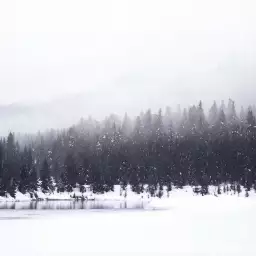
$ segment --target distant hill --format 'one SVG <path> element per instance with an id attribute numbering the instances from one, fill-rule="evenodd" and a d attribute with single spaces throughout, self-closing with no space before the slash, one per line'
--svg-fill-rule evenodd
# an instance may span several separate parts
<path id="1" fill-rule="evenodd" d="M 140 111 L 144 106 L 149 105 L 151 101 L 144 98 L 140 99 L 142 94 L 140 93 L 136 95 L 132 93 L 107 91 L 103 91 L 102 93 L 91 92 L 91 93 L 76 95 L 73 94 L 46 102 L 41 102 L 28 104 L 24 103 L 17 103 L 9 105 L 0 105 L 0 135 L 6 135 L 9 131 L 25 133 L 37 132 L 38 130 L 42 131 L 53 128 L 65 128 L 78 122 L 82 116 L 86 118 L 90 115 L 99 120 L 104 118 L 111 113 L 114 113 L 122 116 L 126 112 L 132 115 Z"/>
<path id="2" fill-rule="evenodd" d="M 89 115 L 98 120 L 104 119 L 108 115 L 112 113 L 123 116 L 126 111 L 130 116 L 136 115 L 141 111 L 150 108 L 155 111 L 168 105 L 174 108 L 180 103 L 185 106 L 187 101 L 187 94 L 181 90 L 179 93 L 174 94 L 168 86 L 159 88 L 157 86 L 135 87 L 131 90 L 124 82 L 122 86 L 116 86 L 112 88 L 107 87 L 97 91 L 96 90 L 81 94 L 72 94 L 55 99 L 47 102 L 29 103 L 17 103 L 9 105 L 0 105 L 0 135 L 6 135 L 9 131 L 25 133 L 30 133 L 53 128 L 65 128 L 77 123 L 81 117 L 87 118 Z"/>

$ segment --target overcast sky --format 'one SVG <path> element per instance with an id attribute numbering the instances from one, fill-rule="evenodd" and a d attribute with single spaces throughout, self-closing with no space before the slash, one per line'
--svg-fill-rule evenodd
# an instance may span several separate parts
<path id="1" fill-rule="evenodd" d="M 191 102 L 201 99 L 208 100 L 233 98 L 241 102 L 253 102 L 256 92 L 256 27 L 256 0 L 158 0 L 87 0 L 0 0 L 0 104 L 45 100 L 71 93 L 94 91 L 104 96 L 104 91 L 113 91 L 113 100 L 117 97 L 125 97 L 125 93 L 138 94 L 142 97 L 161 102 Z M 117 94 L 115 87 L 120 88 Z"/>

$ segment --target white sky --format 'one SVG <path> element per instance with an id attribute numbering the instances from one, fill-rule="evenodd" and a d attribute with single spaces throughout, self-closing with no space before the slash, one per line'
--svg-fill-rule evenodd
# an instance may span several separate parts
<path id="1" fill-rule="evenodd" d="M 32 101 L 47 99 L 65 94 L 91 90 L 101 93 L 105 90 L 113 90 L 117 86 L 130 93 L 140 93 L 141 97 L 153 96 L 163 90 L 166 98 L 175 101 L 192 101 L 200 99 L 211 100 L 232 97 L 246 103 L 253 100 L 256 90 L 255 82 L 256 74 L 256 0 L 248 0 L 147 0 L 49 0 L 0 0 L 0 105 L 20 101 Z M 113 93 L 113 97 L 120 96 Z"/>

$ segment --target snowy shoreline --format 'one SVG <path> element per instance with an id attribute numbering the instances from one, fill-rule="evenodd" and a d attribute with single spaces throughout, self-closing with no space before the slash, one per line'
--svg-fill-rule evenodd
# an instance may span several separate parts
<path id="1" fill-rule="evenodd" d="M 193 197 L 202 197 L 202 195 L 194 192 L 193 188 L 189 186 L 185 186 L 185 187 L 181 189 L 175 188 L 171 191 L 167 192 L 166 190 L 163 191 L 163 195 L 161 198 L 154 196 L 150 196 L 148 192 L 144 192 L 139 194 L 134 193 L 128 185 L 127 192 L 121 190 L 119 185 L 114 186 L 114 191 L 107 192 L 102 194 L 94 194 L 93 192 L 89 192 L 81 193 L 76 187 L 73 192 L 64 192 L 60 193 L 56 191 L 49 193 L 44 193 L 40 190 L 32 193 L 32 198 L 30 193 L 23 194 L 17 190 L 16 198 L 11 197 L 8 193 L 6 197 L 0 197 L 0 202 L 22 202 L 45 201 L 121 201 L 153 201 L 170 201 L 175 198 L 175 199 Z M 229 189 L 225 190 L 223 185 L 221 188 L 221 194 L 217 193 L 218 188 L 214 186 L 209 186 L 209 194 L 203 196 L 210 197 L 208 196 L 219 198 L 217 197 L 230 196 L 235 197 L 246 198 L 246 192 L 245 188 L 241 187 L 241 192 L 239 193 L 230 189 L 230 185 L 226 185 L 224 186 Z M 255 197 L 256 194 L 254 190 L 248 192 L 248 197 Z"/>
<path id="2" fill-rule="evenodd" d="M 39 207 L 33 212 L 27 203 L 2 203 L 3 207 L 0 212 L 1 233 L 0 231 L 1 249 L 4 255 L 48 256 L 59 255 L 121 255 L 182 255 L 186 256 L 197 255 L 228 255 L 237 256 L 246 255 L 251 256 L 256 254 L 254 232 L 256 225 L 254 218 L 256 214 L 256 202 L 252 196 L 255 192 L 251 191 L 250 197 L 246 198 L 244 192 L 239 196 L 223 194 L 218 197 L 213 195 L 205 196 L 193 196 L 190 190 L 175 190 L 171 192 L 170 198 L 156 199 L 142 208 L 136 209 L 131 206 L 128 210 L 119 206 L 113 206 L 94 210 L 89 207 L 81 208 L 73 206 L 69 208 L 65 207 L 69 202 L 52 203 L 52 207 Z M 7 207 L 3 204 L 11 206 Z"/>

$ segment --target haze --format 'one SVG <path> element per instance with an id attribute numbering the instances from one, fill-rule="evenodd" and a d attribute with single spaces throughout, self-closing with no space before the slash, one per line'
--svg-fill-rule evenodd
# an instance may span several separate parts
<path id="1" fill-rule="evenodd" d="M 69 101 L 69 112 L 63 117 L 68 125 L 81 115 L 91 115 L 101 117 L 111 112 L 122 113 L 126 111 L 134 113 L 148 107 L 155 108 L 179 104 L 193 104 L 202 99 L 206 105 L 211 103 L 214 99 L 218 100 L 232 98 L 239 104 L 253 104 L 256 91 L 255 82 L 256 54 L 255 1 L 221 0 L 177 0 L 169 1 L 131 0 L 127 1 L 117 0 L 96 0 L 92 1 L 80 0 L 29 0 L 21 1 L 0 1 L 0 105 L 16 103 L 34 106 L 34 116 L 39 118 L 43 106 L 50 101 L 53 106 L 59 105 L 57 99 L 61 99 L 61 105 Z M 86 105 L 79 113 L 76 105 L 72 103 L 79 93 Z M 15 115 L 15 121 L 11 120 L 4 129 L 16 129 L 19 124 Z M 56 116 L 52 116 L 47 124 L 54 126 L 59 112 L 56 112 Z M 34 128 L 39 129 L 42 124 L 47 125 L 42 119 Z M 22 112 L 19 120 L 26 116 L 26 112 Z M 38 102 L 43 102 L 38 108 Z"/>

